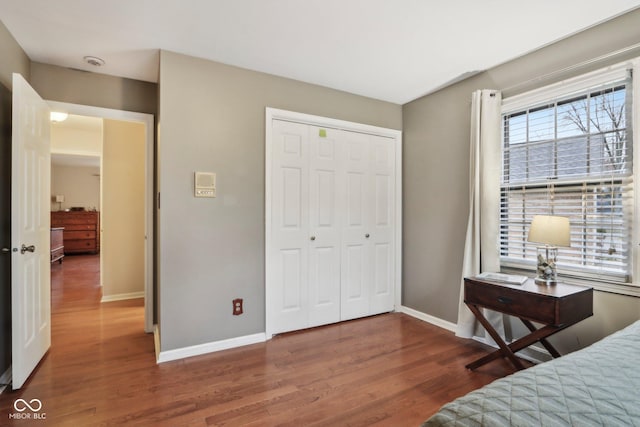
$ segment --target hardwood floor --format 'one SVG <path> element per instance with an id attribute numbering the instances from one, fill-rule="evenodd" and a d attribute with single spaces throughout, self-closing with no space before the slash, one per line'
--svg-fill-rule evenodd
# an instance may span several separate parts
<path id="1" fill-rule="evenodd" d="M 417 426 L 446 402 L 512 372 L 506 361 L 496 361 L 472 373 L 463 366 L 486 351 L 479 343 L 454 337 L 452 333 L 402 314 L 388 314 L 277 336 L 268 342 L 158 365 L 155 361 L 153 336 L 144 333 L 143 300 L 133 300 L 100 304 L 98 256 L 69 256 L 62 265 L 52 265 L 52 347 L 23 389 L 16 392 L 6 391 L 0 396 L 0 425 L 43 426 L 143 425 L 148 426 L 272 425 L 365 426 Z M 17 420 L 8 418 L 17 399 L 40 399 L 45 420 Z"/>

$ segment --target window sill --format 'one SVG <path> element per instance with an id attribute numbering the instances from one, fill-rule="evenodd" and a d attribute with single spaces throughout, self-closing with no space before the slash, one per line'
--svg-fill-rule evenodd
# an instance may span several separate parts
<path id="1" fill-rule="evenodd" d="M 592 287 L 594 290 L 634 297 L 640 297 L 640 285 L 636 284 L 609 283 L 596 280 L 591 280 L 587 278 L 568 277 L 561 274 L 559 274 L 559 280 L 565 283 Z M 524 275 L 530 277 L 535 277 L 535 273 L 533 270 L 527 269 L 503 266 L 500 270 L 502 273 Z"/>

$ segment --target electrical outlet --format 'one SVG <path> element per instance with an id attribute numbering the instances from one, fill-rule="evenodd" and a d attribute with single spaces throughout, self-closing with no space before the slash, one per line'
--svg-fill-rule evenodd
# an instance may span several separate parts
<path id="1" fill-rule="evenodd" d="M 243 314 L 243 299 L 241 298 L 237 298 L 232 301 L 233 305 L 233 315 L 239 315 Z"/>

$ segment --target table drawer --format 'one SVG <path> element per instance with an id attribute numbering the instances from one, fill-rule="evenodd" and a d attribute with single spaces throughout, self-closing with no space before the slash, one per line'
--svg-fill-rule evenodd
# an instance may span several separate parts
<path id="1" fill-rule="evenodd" d="M 505 286 L 497 286 L 476 282 L 471 285 L 465 281 L 465 303 L 474 304 L 508 314 L 547 324 L 557 324 L 558 320 L 556 314 L 556 300 L 545 295 L 531 293 Z"/>
<path id="2" fill-rule="evenodd" d="M 96 224 L 73 224 L 69 225 L 65 225 L 65 235 L 70 231 L 94 230 L 96 230 Z"/>
<path id="3" fill-rule="evenodd" d="M 65 223 L 65 227 L 69 225 L 80 224 L 95 224 L 96 220 L 93 218 L 66 218 L 64 222 Z"/>
<path id="4" fill-rule="evenodd" d="M 64 248 L 66 252 L 77 251 L 95 251 L 97 247 L 95 240 L 70 240 L 65 242 Z"/>
<path id="5" fill-rule="evenodd" d="M 65 245 L 69 240 L 88 239 L 95 239 L 96 235 L 95 231 L 86 230 L 88 231 L 66 231 L 64 234 Z"/>

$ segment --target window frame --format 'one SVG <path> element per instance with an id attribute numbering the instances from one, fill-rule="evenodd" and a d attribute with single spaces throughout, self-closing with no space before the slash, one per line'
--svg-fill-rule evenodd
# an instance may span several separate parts
<path id="1" fill-rule="evenodd" d="M 640 137 L 640 58 L 633 59 L 616 64 L 591 72 L 519 94 L 503 98 L 502 102 L 501 115 L 510 114 L 548 104 L 553 101 L 560 98 L 568 98 L 597 86 L 625 78 L 630 69 L 632 73 L 631 82 L 631 89 L 628 93 L 631 97 L 631 138 L 633 153 L 633 162 L 635 166 L 631 175 L 635 186 L 632 205 L 633 213 L 630 219 L 631 227 L 631 234 L 629 238 L 629 275 L 631 279 L 628 283 L 610 282 L 596 276 L 598 275 L 585 273 L 584 277 L 566 276 L 559 271 L 562 282 L 586 285 L 602 291 L 640 297 L 640 264 L 638 259 L 640 255 L 640 188 Z M 531 260 L 531 269 L 523 266 L 530 264 L 526 261 L 514 263 L 500 259 L 501 271 L 512 273 L 531 273 L 535 268 L 535 260 Z M 504 157 L 500 166 L 504 168 Z"/>

